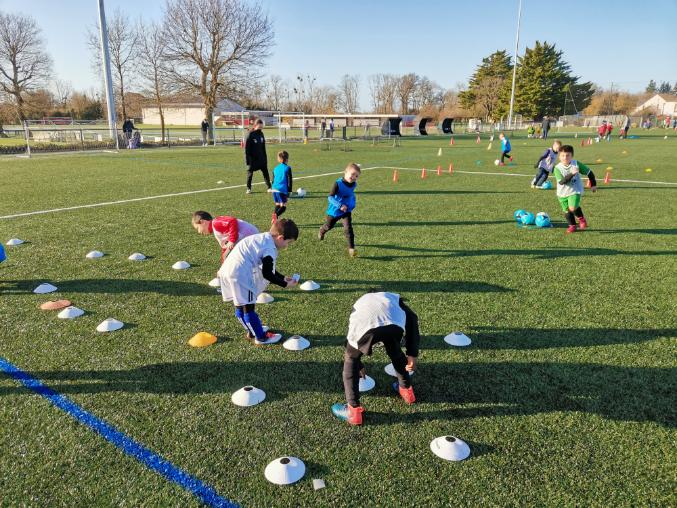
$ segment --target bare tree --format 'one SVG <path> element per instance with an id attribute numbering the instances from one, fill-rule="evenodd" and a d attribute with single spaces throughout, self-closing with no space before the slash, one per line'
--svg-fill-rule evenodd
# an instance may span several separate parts
<path id="1" fill-rule="evenodd" d="M 284 102 L 286 89 L 288 88 L 285 83 L 282 77 L 278 75 L 272 75 L 267 79 L 265 94 L 267 104 L 269 108 L 276 111 L 280 111 Z"/>
<path id="2" fill-rule="evenodd" d="M 419 83 L 419 77 L 414 73 L 408 73 L 398 78 L 398 85 L 397 90 L 400 107 L 400 114 L 408 114 L 410 111 L 410 106 L 415 90 Z"/>
<path id="3" fill-rule="evenodd" d="M 480 108 L 480 111 L 486 119 L 492 119 L 496 108 L 498 107 L 501 97 L 504 81 L 504 77 L 492 76 L 488 76 L 479 83 L 475 88 L 476 106 Z"/>
<path id="4" fill-rule="evenodd" d="M 50 57 L 46 52 L 40 35 L 41 31 L 33 18 L 19 14 L 6 14 L 0 13 L 0 92 L 12 99 L 17 115 L 22 123 L 26 118 L 26 104 L 29 94 L 44 84 L 50 75 L 52 62 Z"/>
<path id="5" fill-rule="evenodd" d="M 165 33 L 161 25 L 154 23 L 147 25 L 140 23 L 138 28 L 140 49 L 139 55 L 141 63 L 140 72 L 144 85 L 144 94 L 152 97 L 160 118 L 161 140 L 164 144 L 165 134 L 164 104 L 166 99 L 172 92 L 172 88 L 168 70 L 170 64 L 167 60 Z"/>
<path id="6" fill-rule="evenodd" d="M 337 89 L 337 106 L 343 111 L 349 114 L 357 112 L 359 105 L 359 89 L 360 79 L 358 75 L 349 75 L 347 74 L 342 77 Z"/>
<path id="7" fill-rule="evenodd" d="M 250 5 L 241 0 L 167 0 L 163 22 L 167 37 L 167 54 L 172 63 L 170 74 L 187 91 L 199 94 L 204 103 L 206 116 L 211 118 L 219 96 L 228 95 L 232 97 L 238 96 L 260 76 L 260 71 L 272 48 L 274 35 L 271 22 L 258 3 Z"/>
<path id="8" fill-rule="evenodd" d="M 52 89 L 56 105 L 64 111 L 66 111 L 72 95 L 73 93 L 73 88 L 71 83 L 67 81 L 59 79 L 55 79 L 52 83 Z"/>
<path id="9" fill-rule="evenodd" d="M 138 44 L 139 30 L 118 7 L 107 21 L 108 41 L 116 99 L 121 108 L 122 117 L 127 119 L 127 110 L 125 97 L 126 91 L 133 77 L 133 72 L 136 68 L 135 61 L 138 51 Z M 100 73 L 102 68 L 99 30 L 95 28 L 89 28 L 87 36 L 88 42 L 92 55 L 95 69 Z"/>
<path id="10" fill-rule="evenodd" d="M 369 87 L 372 100 L 372 104 L 376 113 L 385 114 L 390 114 L 395 112 L 395 104 L 397 96 L 397 77 L 391 74 L 375 74 L 368 77 Z"/>

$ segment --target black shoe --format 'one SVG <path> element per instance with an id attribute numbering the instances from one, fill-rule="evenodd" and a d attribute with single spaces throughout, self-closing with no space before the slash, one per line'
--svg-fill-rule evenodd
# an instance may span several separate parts
<path id="1" fill-rule="evenodd" d="M 318 238 L 320 241 L 324 240 L 325 233 L 321 228 L 318 233 Z"/>

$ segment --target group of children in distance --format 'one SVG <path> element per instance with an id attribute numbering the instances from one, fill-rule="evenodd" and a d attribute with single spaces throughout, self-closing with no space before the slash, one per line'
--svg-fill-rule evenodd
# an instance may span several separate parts
<path id="1" fill-rule="evenodd" d="M 252 224 L 230 216 L 213 217 L 206 211 L 195 211 L 191 221 L 195 230 L 204 235 L 214 235 L 221 249 L 221 265 L 217 273 L 222 297 L 225 302 L 233 301 L 235 316 L 244 329 L 247 339 L 260 346 L 276 344 L 283 336 L 264 327 L 256 311 L 256 300 L 270 283 L 286 288 L 295 287 L 299 281 L 299 275 L 285 276 L 276 270 L 276 261 L 279 253 L 299 238 L 298 226 L 292 220 L 279 218 L 285 212 L 289 196 L 293 189 L 289 153 L 280 150 L 273 174 L 272 194 L 275 205 L 270 231 L 261 234 Z M 335 416 L 353 425 L 362 425 L 364 410 L 359 402 L 359 379 L 367 374 L 360 358 L 365 354 L 370 355 L 375 344 L 382 343 L 398 376 L 393 388 L 408 405 L 416 402 L 409 374 L 415 370 L 420 336 L 417 316 L 402 300 L 399 294 L 383 292 L 369 292 L 356 301 L 351 314 L 344 357 L 343 380 L 347 403 L 334 405 L 331 410 Z M 361 171 L 359 164 L 351 163 L 346 168 L 342 177 L 335 181 L 329 194 L 325 221 L 317 234 L 320 241 L 329 231 L 341 220 L 348 245 L 348 254 L 352 257 L 356 256 L 352 216 L 356 203 L 355 191 Z M 403 337 L 406 337 L 406 357 L 399 347 Z"/>

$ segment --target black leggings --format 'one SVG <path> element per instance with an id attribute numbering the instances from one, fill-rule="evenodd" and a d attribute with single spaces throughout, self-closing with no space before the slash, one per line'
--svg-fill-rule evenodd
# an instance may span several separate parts
<path id="1" fill-rule="evenodd" d="M 501 155 L 501 157 L 500 162 L 503 163 L 505 157 L 510 157 L 510 154 L 509 156 L 510 151 L 503 151 Z"/>
<path id="2" fill-rule="evenodd" d="M 259 168 L 253 169 L 251 168 L 247 170 L 247 189 L 251 190 L 252 180 L 253 175 L 254 171 L 261 171 L 263 175 L 266 184 L 269 189 L 271 188 L 270 176 L 267 168 Z"/>
<path id="3" fill-rule="evenodd" d="M 404 332 L 398 325 L 386 325 L 369 330 L 360 341 L 361 342 L 370 334 L 370 341 L 372 345 L 378 342 L 382 342 L 388 355 L 392 362 L 397 375 L 398 382 L 402 387 L 407 388 L 411 387 L 409 374 L 406 370 L 407 359 L 400 346 L 400 342 Z M 347 343 L 344 355 L 343 377 L 344 389 L 347 403 L 353 407 L 359 406 L 359 387 L 360 371 L 363 367 L 361 360 L 363 353 Z"/>
<path id="4" fill-rule="evenodd" d="M 344 234 L 349 244 L 349 248 L 354 249 L 355 245 L 354 238 L 354 233 L 352 223 L 352 217 L 351 212 L 347 212 L 347 213 L 340 217 L 326 216 L 325 224 L 321 225 L 320 231 L 324 234 L 333 228 L 339 220 L 343 220 L 343 224 Z"/>

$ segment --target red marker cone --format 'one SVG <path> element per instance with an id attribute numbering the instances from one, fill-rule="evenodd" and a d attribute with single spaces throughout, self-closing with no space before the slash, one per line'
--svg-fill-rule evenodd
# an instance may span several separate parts
<path id="1" fill-rule="evenodd" d="M 244 148 L 245 146 L 244 141 L 242 138 L 240 141 L 240 148 Z"/>
<path id="2" fill-rule="evenodd" d="M 610 174 L 611 175 L 610 171 L 606 171 L 605 177 L 604 180 L 604 184 L 609 184 L 611 180 Z"/>
<path id="3" fill-rule="evenodd" d="M 478 134 L 476 141 L 476 142 L 478 145 L 481 141 L 481 139 L 479 135 Z"/>
<path id="4" fill-rule="evenodd" d="M 392 181 L 395 183 L 397 183 L 399 180 L 398 170 L 395 169 L 393 173 Z"/>
<path id="5" fill-rule="evenodd" d="M 584 140 L 582 138 L 581 142 L 581 146 L 582 148 L 585 144 Z"/>
<path id="6" fill-rule="evenodd" d="M 437 176 L 441 176 L 442 174 L 442 172 L 441 165 L 438 165 L 437 168 Z"/>
<path id="7" fill-rule="evenodd" d="M 453 175 L 453 163 L 450 163 L 449 166 L 449 174 L 452 175 Z"/>
<path id="8" fill-rule="evenodd" d="M 455 144 L 453 136 L 450 139 L 450 146 L 453 146 Z"/>
<path id="9" fill-rule="evenodd" d="M 427 175 L 426 168 L 422 168 L 421 174 L 421 178 L 423 179 L 427 178 Z"/>

